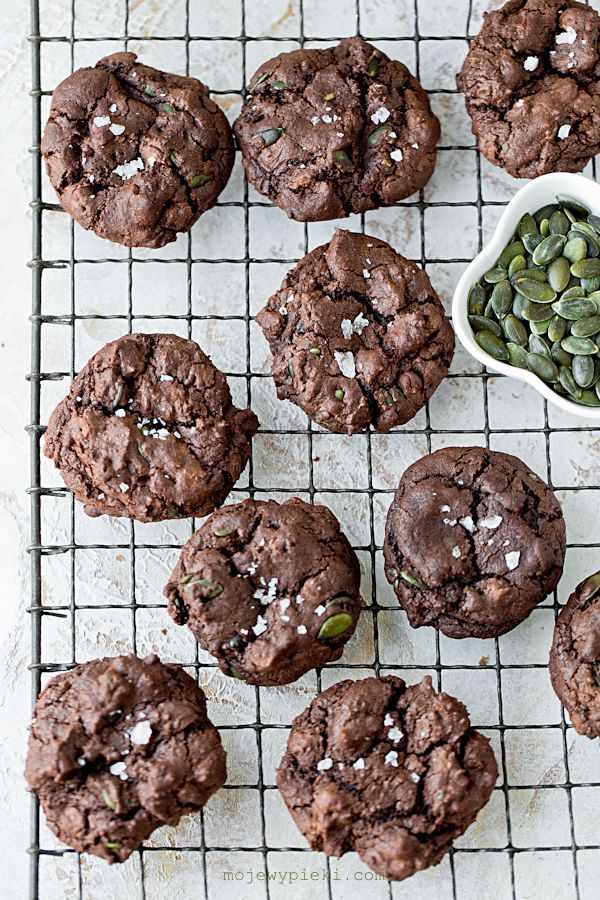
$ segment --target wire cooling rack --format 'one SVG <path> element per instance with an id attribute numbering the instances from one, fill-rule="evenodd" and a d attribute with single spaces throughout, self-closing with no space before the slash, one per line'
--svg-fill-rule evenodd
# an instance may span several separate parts
<path id="1" fill-rule="evenodd" d="M 483 888 L 491 898 L 596 898 L 600 864 L 597 811 L 600 794 L 596 748 L 573 732 L 549 686 L 546 662 L 554 619 L 573 586 L 597 566 L 598 432 L 556 411 L 523 386 L 482 371 L 458 349 L 451 374 L 422 414 L 392 435 L 347 436 L 324 433 L 291 406 L 274 401 L 265 351 L 251 318 L 288 268 L 311 247 L 330 238 L 335 224 L 294 224 L 245 185 L 237 172 L 218 206 L 175 244 L 159 252 L 128 251 L 86 235 L 63 214 L 43 175 L 38 146 L 52 88 L 71 71 L 117 49 L 132 48 L 149 64 L 160 64 L 168 47 L 179 71 L 200 75 L 232 117 L 255 67 L 277 51 L 358 33 L 409 64 L 426 86 L 445 127 L 435 175 L 423 192 L 392 208 L 341 223 L 379 235 L 425 266 L 446 303 L 460 272 L 481 246 L 516 184 L 487 164 L 475 150 L 453 77 L 489 3 L 470 0 L 329 0 L 271 0 L 151 0 L 49 0 L 32 3 L 33 198 L 31 420 L 32 701 L 51 674 L 98 655 L 155 650 L 194 672 L 209 697 L 209 710 L 229 751 L 229 782 L 201 814 L 176 829 L 160 829 L 125 865 L 110 867 L 65 848 L 47 831 L 35 799 L 31 809 L 31 898 L 187 897 L 310 898 L 476 898 Z M 237 403 L 254 406 L 264 425 L 254 444 L 254 458 L 233 497 L 301 495 L 336 510 L 361 559 L 366 607 L 356 636 L 340 662 L 279 691 L 233 684 L 167 617 L 161 593 L 169 565 L 197 522 L 147 526 L 122 521 L 88 522 L 41 455 L 40 443 L 48 413 L 82 363 L 107 340 L 131 330 L 171 330 L 196 339 L 230 377 Z M 292 826 L 274 787 L 274 768 L 282 752 L 291 718 L 320 690 L 336 680 L 398 670 L 412 682 L 431 672 L 437 685 L 466 701 L 473 722 L 491 738 L 502 773 L 489 805 L 441 865 L 398 885 L 376 878 L 351 854 L 339 862 L 311 852 Z M 453 642 L 427 628 L 412 632 L 384 580 L 381 551 L 383 521 L 400 473 L 416 458 L 443 445 L 477 443 L 519 454 L 554 486 L 566 512 L 569 542 L 562 586 L 517 631 L 496 641 Z"/>

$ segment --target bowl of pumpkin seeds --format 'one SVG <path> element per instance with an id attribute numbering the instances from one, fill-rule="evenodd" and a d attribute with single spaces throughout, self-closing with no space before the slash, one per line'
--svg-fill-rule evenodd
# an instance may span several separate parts
<path id="1" fill-rule="evenodd" d="M 553 172 L 533 180 L 518 191 L 505 210 L 489 243 L 468 267 L 458 284 L 453 299 L 453 323 L 459 339 L 468 352 L 489 369 L 525 382 L 533 387 L 550 402 L 567 412 L 586 418 L 600 419 L 600 185 L 581 175 Z"/>

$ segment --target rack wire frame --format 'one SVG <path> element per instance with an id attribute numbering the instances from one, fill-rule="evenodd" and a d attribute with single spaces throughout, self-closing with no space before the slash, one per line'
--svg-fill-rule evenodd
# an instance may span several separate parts
<path id="1" fill-rule="evenodd" d="M 74 581 L 75 552 L 87 549 L 129 549 L 131 556 L 131 603 L 114 608 L 130 610 L 132 645 L 136 651 L 136 612 L 142 608 L 136 601 L 135 551 L 170 547 L 137 541 L 133 523 L 129 523 L 129 542 L 79 545 L 75 539 L 75 501 L 66 489 L 44 487 L 41 478 L 41 440 L 44 430 L 41 418 L 41 386 L 45 381 L 63 379 L 66 385 L 75 373 L 75 322 L 86 317 L 76 314 L 74 269 L 78 263 L 121 263 L 128 267 L 128 313 L 96 315 L 92 318 L 123 319 L 123 330 L 133 330 L 132 267 L 145 261 L 133 259 L 131 250 L 125 259 L 78 259 L 75 252 L 74 223 L 70 223 L 70 258 L 48 261 L 43 256 L 43 211 L 62 209 L 42 199 L 42 164 L 40 153 L 42 98 L 51 92 L 41 90 L 41 46 L 47 42 L 66 42 L 70 47 L 71 67 L 73 71 L 75 45 L 80 41 L 120 40 L 126 47 L 131 40 L 184 42 L 187 73 L 190 69 L 190 44 L 194 41 L 235 41 L 241 43 L 243 85 L 247 84 L 246 52 L 249 41 L 293 41 L 301 45 L 323 38 L 305 33 L 303 2 L 298 0 L 299 36 L 249 36 L 246 32 L 246 8 L 252 0 L 240 0 L 242 27 L 239 36 L 203 36 L 190 33 L 190 0 L 185 0 L 185 34 L 147 37 L 129 34 L 129 1 L 123 0 L 124 32 L 100 37 L 77 37 L 75 29 L 76 0 L 70 0 L 71 26 L 69 34 L 51 37 L 40 34 L 40 1 L 31 0 L 32 122 L 32 231 L 31 386 L 30 465 L 31 544 L 29 548 L 31 567 L 31 659 L 32 705 L 36 702 L 44 674 L 65 670 L 76 664 L 75 643 L 76 610 L 97 608 L 76 603 Z M 243 201 L 217 204 L 244 207 L 244 259 L 202 259 L 193 256 L 191 236 L 187 235 L 187 253 L 184 257 L 160 261 L 187 267 L 187 315 L 153 317 L 185 319 L 189 338 L 194 320 L 219 319 L 245 322 L 247 370 L 244 375 L 249 406 L 251 401 L 251 379 L 265 377 L 250 370 L 250 265 L 269 262 L 294 264 L 298 259 L 256 259 L 250 255 L 249 208 L 272 204 L 250 200 L 245 183 Z M 566 736 L 570 728 L 562 711 L 560 725 L 509 726 L 561 730 L 565 779 L 558 784 L 518 785 L 519 789 L 552 790 L 558 787 L 567 791 L 570 841 L 558 847 L 519 847 L 513 843 L 507 771 L 501 676 L 508 669 L 546 669 L 541 663 L 502 664 L 496 638 L 495 663 L 483 666 L 496 672 L 499 724 L 484 727 L 489 732 L 496 731 L 499 735 L 501 782 L 496 789 L 503 797 L 507 839 L 505 848 L 463 848 L 458 853 L 503 853 L 509 858 L 511 897 L 520 900 L 515 879 L 515 855 L 570 849 L 573 868 L 573 897 L 580 900 L 579 851 L 600 850 L 600 843 L 578 843 L 575 832 L 572 795 L 573 787 L 600 787 L 600 781 L 574 783 L 570 778 Z M 192 264 L 199 263 L 236 263 L 243 267 L 246 309 L 242 316 L 195 315 L 192 308 Z M 206 856 L 209 851 L 249 852 L 261 854 L 265 873 L 269 872 L 269 854 L 299 849 L 269 846 L 266 837 L 265 788 L 262 759 L 261 689 L 255 687 L 257 718 L 251 725 L 223 725 L 221 729 L 242 728 L 253 734 L 257 747 L 258 781 L 247 785 L 234 785 L 258 790 L 260 801 L 260 843 L 253 847 L 215 847 L 207 845 L 204 836 L 204 817 L 200 814 L 202 840 L 199 846 L 177 847 L 178 852 L 200 851 L 202 862 L 201 882 L 206 898 L 215 896 L 208 885 Z M 425 428 L 404 433 L 425 435 L 429 453 L 432 448 L 432 437 L 445 434 L 483 436 L 489 448 L 491 434 L 543 433 L 549 482 L 557 491 L 562 487 L 552 483 L 551 433 L 572 429 L 550 427 L 546 400 L 543 429 L 491 428 L 488 412 L 488 372 L 460 373 L 460 377 L 482 380 L 485 421 L 483 429 L 433 429 L 427 407 Z M 425 254 L 425 210 L 432 207 L 475 207 L 477 213 L 478 247 L 482 247 L 482 214 L 485 206 L 505 206 L 504 202 L 483 200 L 482 193 L 481 159 L 476 151 L 477 201 L 426 203 L 422 192 L 397 206 L 413 207 L 419 212 L 420 262 L 424 268 L 433 263 L 467 263 L 470 259 L 437 259 Z M 42 570 L 44 558 L 56 554 L 69 554 L 71 569 L 71 596 L 64 606 L 45 607 L 42 602 Z M 62 323 L 71 327 L 71 367 L 67 372 L 42 370 L 43 324 Z M 64 316 L 45 315 L 43 308 L 43 272 L 54 266 L 69 267 L 71 285 L 71 315 Z M 71 661 L 42 662 L 42 638 L 44 618 L 55 615 L 70 617 L 72 633 L 72 657 Z M 44 496 L 64 498 L 70 504 L 71 542 L 60 544 L 43 544 L 41 502 Z M 40 847 L 40 807 L 34 796 L 31 805 L 30 844 L 30 898 L 41 898 L 40 858 L 74 852 Z M 381 489 L 373 485 L 372 460 L 372 434 L 367 432 L 368 488 L 355 490 L 368 496 L 370 533 L 368 544 L 355 548 L 371 555 L 371 592 L 377 598 L 375 554 L 380 548 L 376 541 L 373 503 Z M 313 502 L 316 494 L 338 493 L 338 489 L 315 488 L 313 465 L 313 435 L 320 432 L 309 421 L 306 431 L 261 429 L 266 434 L 307 434 L 309 459 L 309 498 Z M 372 668 L 376 674 L 397 668 L 379 661 L 377 614 L 388 609 L 374 599 L 364 614 L 372 614 L 375 658 Z M 443 670 L 482 668 L 465 664 L 450 666 L 441 664 L 439 633 L 436 637 L 436 662 L 424 667 L 435 670 L 439 689 Z M 470 0 L 464 32 L 445 36 L 426 36 L 427 41 L 465 40 L 470 37 L 474 2 Z M 417 78 L 420 64 L 419 4 L 426 0 L 412 0 L 415 20 L 414 36 L 401 39 L 414 41 Z M 173 848 L 149 846 L 138 849 L 141 877 L 141 897 L 146 898 L 144 856 L 151 852 Z M 462 900 L 456 884 L 455 851 L 449 853 L 453 900 Z M 356 33 L 361 34 L 361 0 L 354 0 Z M 198 673 L 209 664 L 199 661 L 197 647 L 195 660 L 184 664 Z M 250 461 L 248 487 L 244 489 L 251 497 L 257 492 Z M 442 166 L 444 150 L 474 150 L 470 147 L 445 145 L 437 163 Z M 81 863 L 78 854 L 78 894 L 84 898 Z M 349 670 L 366 668 L 361 664 L 345 664 L 343 658 L 335 667 Z M 401 40 L 382 35 L 368 38 L 374 42 Z M 599 548 L 600 544 L 569 543 L 569 547 Z M 552 608 L 556 617 L 560 609 L 555 591 Z M 308 230 L 304 225 L 304 252 L 308 252 Z M 268 877 L 265 881 L 265 897 L 271 898 Z M 451 94 L 457 91 L 439 89 L 429 93 Z M 327 889 L 329 899 L 333 896 L 330 876 Z M 321 690 L 321 671 L 317 673 L 317 690 Z M 234 94 L 240 91 L 213 91 L 217 94 Z M 425 666 L 414 664 L 403 669 L 421 669 Z M 600 485 L 588 485 L 586 489 L 597 491 Z M 324 863 L 331 877 L 331 862 Z M 587 425 L 577 431 L 594 431 Z M 365 216 L 361 215 L 361 227 L 364 232 Z"/>

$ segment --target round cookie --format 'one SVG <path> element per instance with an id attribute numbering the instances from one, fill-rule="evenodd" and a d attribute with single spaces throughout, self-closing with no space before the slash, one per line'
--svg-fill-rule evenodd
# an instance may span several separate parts
<path id="1" fill-rule="evenodd" d="M 250 458 L 250 440 L 259 428 L 255 413 L 233 407 L 226 379 L 195 342 L 170 334 L 133 334 L 117 339 L 96 352 L 73 381 L 69 394 L 52 413 L 45 435 L 45 453 L 60 470 L 66 485 L 84 505 L 87 515 L 125 516 L 144 522 L 189 516 L 204 516 L 223 503 Z"/>
<path id="2" fill-rule="evenodd" d="M 447 694 L 434 692 L 429 676 L 412 687 L 396 676 L 339 682 L 315 698 L 308 708 L 294 720 L 285 755 L 277 772 L 277 785 L 295 822 L 313 849 L 338 857 L 355 850 L 365 863 L 385 878 L 398 881 L 439 862 L 488 801 L 499 772 L 488 739 L 472 728 L 464 705 Z"/>
<path id="3" fill-rule="evenodd" d="M 272 372 L 279 399 L 288 399 L 300 406 L 313 421 L 335 432 L 364 431 L 370 424 L 376 431 L 387 431 L 409 420 L 421 409 L 446 375 L 453 356 L 455 334 L 426 273 L 394 251 L 386 242 L 361 234 L 338 230 L 329 244 L 318 247 L 306 256 L 289 272 L 280 290 L 272 296 L 256 318 L 269 342 L 274 359 Z"/>
<path id="4" fill-rule="evenodd" d="M 295 497 L 285 502 L 246 500 L 213 513 L 187 543 L 165 589 L 172 618 L 179 624 L 187 624 L 202 647 L 214 656 L 223 672 L 252 684 L 277 686 L 293 682 L 309 670 L 339 659 L 356 626 L 360 607 L 360 570 L 358 560 L 333 513 L 324 506 L 314 507 Z"/>
<path id="5" fill-rule="evenodd" d="M 549 668 L 552 685 L 561 702 L 565 707 L 577 732 L 589 738 L 600 738 L 600 572 L 596 572 L 578 585 L 557 619 L 550 656 Z"/>
<path id="6" fill-rule="evenodd" d="M 590 159 L 600 151 L 599 17 L 593 9 L 571 0 L 512 0 L 496 11 L 486 14 L 483 28 L 472 44 L 457 81 L 459 90 L 463 93 L 479 148 L 489 161 L 519 178 L 532 178 L 549 172 L 582 170 Z"/>
<path id="7" fill-rule="evenodd" d="M 489 638 L 499 636 L 517 626 L 556 586 L 561 575 L 565 556 L 565 524 L 560 506 L 550 488 L 519 459 L 511 455 L 475 447 L 447 447 L 424 457 L 405 470 L 388 513 L 384 543 L 385 571 L 413 628 L 430 624 L 452 638 Z"/>
<path id="8" fill-rule="evenodd" d="M 38 697 L 31 726 L 25 775 L 33 792 L 38 796 L 51 831 L 62 841 L 79 852 L 88 852 L 112 862 L 123 862 L 157 827 L 176 824 L 182 816 L 199 810 L 226 779 L 225 755 L 218 732 L 208 719 L 204 694 L 192 678 L 177 665 L 165 665 L 154 655 L 141 659 L 131 655 L 90 661 L 53 678 Z"/>
<path id="9" fill-rule="evenodd" d="M 393 60 L 358 36 L 342 40 L 337 46 L 324 49 L 301 49 L 284 53 L 264 63 L 254 75 L 240 115 L 233 126 L 242 153 L 246 176 L 253 186 L 298 221 L 316 221 L 343 217 L 399 201 L 423 187 L 433 174 L 440 124 L 431 111 L 427 94 L 402 62 Z"/>
<path id="10" fill-rule="evenodd" d="M 193 78 L 165 73 L 136 62 L 136 54 L 123 52 L 102 58 L 95 67 L 79 69 L 56 87 L 41 146 L 49 178 L 65 210 L 83 227 L 104 238 L 127 246 L 160 247 L 176 239 L 178 232 L 187 232 L 203 212 L 212 207 L 229 179 L 234 159 L 234 147 L 230 127 L 224 113 L 209 97 L 208 87 Z"/>

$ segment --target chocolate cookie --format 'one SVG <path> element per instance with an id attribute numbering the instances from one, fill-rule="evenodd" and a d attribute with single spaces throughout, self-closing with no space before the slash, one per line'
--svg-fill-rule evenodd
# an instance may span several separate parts
<path id="1" fill-rule="evenodd" d="M 125 516 L 144 522 L 189 516 L 204 516 L 223 503 L 250 457 L 250 440 L 257 431 L 258 421 L 252 412 L 233 407 L 226 379 L 195 342 L 168 334 L 135 334 L 116 339 L 94 354 L 73 382 L 69 394 L 51 414 L 45 437 L 45 453 L 60 470 L 67 486 L 84 505 L 86 514 Z"/>
<path id="2" fill-rule="evenodd" d="M 550 656 L 549 668 L 553 688 L 566 709 L 577 732 L 589 738 L 600 738 L 600 572 L 596 572 L 578 585 L 557 619 Z"/>
<path id="3" fill-rule="evenodd" d="M 48 825 L 60 840 L 80 852 L 88 852 L 112 862 L 123 862 L 159 825 L 176 825 L 181 816 L 199 810 L 226 779 L 225 755 L 218 732 L 208 719 L 204 694 L 191 677 L 176 665 L 163 665 L 155 655 L 143 659 L 130 655 L 91 661 L 53 678 L 38 698 L 30 733 L 25 778 L 44 809 Z"/>
<path id="4" fill-rule="evenodd" d="M 178 232 L 187 232 L 202 213 L 213 206 L 228 180 L 234 162 L 234 145 L 226 116 L 209 97 L 208 88 L 196 79 L 165 73 L 136 62 L 136 54 L 122 52 L 102 58 L 94 68 L 79 69 L 60 84 L 53 93 L 50 115 L 40 148 L 46 160 L 47 173 L 64 209 L 84 228 L 93 230 L 98 236 L 129 246 L 160 247 L 176 239 Z"/>
<path id="5" fill-rule="evenodd" d="M 378 431 L 387 431 L 410 420 L 428 400 L 448 371 L 453 356 L 454 334 L 440 301 L 425 272 L 395 252 L 387 243 L 370 236 L 338 230 L 329 244 L 314 249 L 289 272 L 280 289 L 256 318 L 269 342 L 274 359 L 273 374 L 279 399 L 288 399 L 300 406 L 311 419 L 333 431 L 353 433 L 371 426 Z"/>
<path id="6" fill-rule="evenodd" d="M 281 54 L 263 64 L 254 75 L 242 111 L 234 125 L 248 180 L 295 220 L 314 221 L 339 218 L 397 202 L 424 186 L 433 173 L 440 130 L 438 119 L 432 114 L 426 92 L 401 62 L 391 59 L 360 37 L 342 40 L 338 46 L 322 49 L 301 49 Z"/>
<path id="7" fill-rule="evenodd" d="M 514 628 L 555 588 L 562 572 L 565 554 L 565 524 L 560 506 L 550 488 L 517 457 L 477 447 L 450 447 L 433 452 L 408 468 L 402 477 L 387 517 L 384 550 L 386 573 L 412 626 L 432 625 L 451 638 L 494 638 Z"/>
<path id="8" fill-rule="evenodd" d="M 499 772 L 488 739 L 472 728 L 464 705 L 451 696 L 433 691 L 429 676 L 409 688 L 398 676 L 339 682 L 315 698 L 308 708 L 294 720 L 287 748 L 277 774 L 277 785 L 298 827 L 314 849 L 337 857 L 354 850 L 368 866 L 387 879 L 400 880 L 439 862 L 488 801 Z"/>
<path id="9" fill-rule="evenodd" d="M 178 624 L 187 624 L 202 647 L 214 655 L 223 672 L 255 685 L 283 685 L 295 681 L 307 671 L 338 659 L 356 626 L 360 605 L 360 573 L 358 560 L 332 512 L 324 506 L 313 507 L 294 497 L 284 503 L 249 500 L 224 508 L 211 515 L 187 543 L 164 592 L 169 601 L 169 613 Z"/>
<path id="10" fill-rule="evenodd" d="M 600 18 L 592 8 L 570 0 L 511 0 L 500 9 L 486 15 L 483 28 L 472 44 L 456 83 L 463 93 L 479 147 L 490 162 L 505 169 L 514 177 L 531 178 L 553 171 L 579 172 L 600 149 L 600 95 L 599 34 Z"/>

